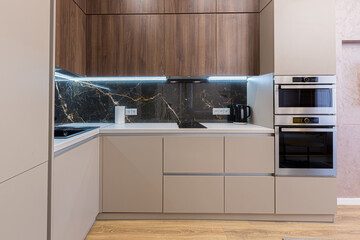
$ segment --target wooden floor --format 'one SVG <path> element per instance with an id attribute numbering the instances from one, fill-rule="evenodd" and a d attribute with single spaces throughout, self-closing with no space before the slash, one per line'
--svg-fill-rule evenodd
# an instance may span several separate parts
<path id="1" fill-rule="evenodd" d="M 91 230 L 86 240 L 100 240 L 129 239 L 150 240 L 154 239 L 167 240 L 187 239 L 206 240 L 236 240 L 282 240 L 282 238 L 300 238 L 327 239 L 346 240 L 355 239 L 360 240 L 360 206 L 339 206 L 335 223 L 305 223 L 283 222 L 258 222 L 236 221 L 157 221 L 97 221 Z"/>

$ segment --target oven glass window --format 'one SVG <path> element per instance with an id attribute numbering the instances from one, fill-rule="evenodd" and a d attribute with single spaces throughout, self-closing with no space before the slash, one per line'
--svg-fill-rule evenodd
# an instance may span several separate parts
<path id="1" fill-rule="evenodd" d="M 310 168 L 333 169 L 333 132 L 280 132 L 279 139 L 279 168 Z"/>
<path id="2" fill-rule="evenodd" d="M 328 108 L 333 107 L 332 96 L 332 89 L 331 88 L 327 89 L 279 89 L 279 107 L 297 107 L 301 108 L 324 107 Z"/>

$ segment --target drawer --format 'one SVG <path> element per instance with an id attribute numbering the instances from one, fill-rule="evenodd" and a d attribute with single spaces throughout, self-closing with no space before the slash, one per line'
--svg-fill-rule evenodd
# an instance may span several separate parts
<path id="1" fill-rule="evenodd" d="M 224 213 L 224 176 L 164 176 L 164 212 L 167 213 Z"/>
<path id="2" fill-rule="evenodd" d="M 274 136 L 232 136 L 230 137 L 225 137 L 225 173 L 274 173 Z"/>
<path id="3" fill-rule="evenodd" d="M 177 136 L 173 137 L 164 137 L 164 172 L 167 173 L 223 173 L 224 169 L 224 137 L 180 137 Z"/>
<path id="4" fill-rule="evenodd" d="M 274 214 L 274 177 L 260 176 L 261 177 L 255 176 L 246 177 L 240 176 L 226 176 L 225 179 L 225 213 L 233 213 L 256 214 Z"/>
<path id="5" fill-rule="evenodd" d="M 276 177 L 276 214 L 335 214 L 337 210 L 336 178 L 308 177 Z"/>

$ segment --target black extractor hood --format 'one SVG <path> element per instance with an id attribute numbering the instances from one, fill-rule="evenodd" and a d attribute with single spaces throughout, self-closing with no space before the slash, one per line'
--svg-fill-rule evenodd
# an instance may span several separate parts
<path id="1" fill-rule="evenodd" d="M 176 77 L 168 77 L 167 80 L 168 83 L 174 83 L 172 84 L 179 83 L 207 83 L 208 81 L 208 77 L 206 76 L 199 77 L 193 76 L 186 76 L 184 77 L 178 76 Z"/>

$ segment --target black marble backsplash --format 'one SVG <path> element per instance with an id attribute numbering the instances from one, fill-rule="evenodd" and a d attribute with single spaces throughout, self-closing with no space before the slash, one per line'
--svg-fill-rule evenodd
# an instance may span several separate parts
<path id="1" fill-rule="evenodd" d="M 212 116 L 212 108 L 220 108 L 229 107 L 233 104 L 247 104 L 247 82 L 234 82 L 190 83 L 175 83 L 175 84 L 159 82 L 109 82 L 55 81 L 55 123 L 104 122 L 114 122 L 115 105 L 137 108 L 138 116 L 127 116 L 127 122 L 174 122 L 185 119 L 192 119 L 205 122 L 223 122 L 230 121 L 231 118 L 224 116 Z"/>

